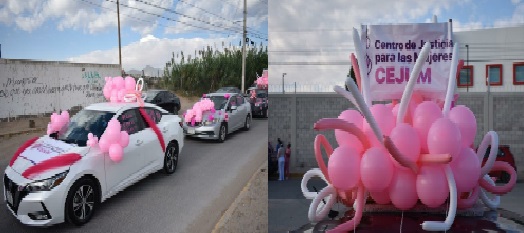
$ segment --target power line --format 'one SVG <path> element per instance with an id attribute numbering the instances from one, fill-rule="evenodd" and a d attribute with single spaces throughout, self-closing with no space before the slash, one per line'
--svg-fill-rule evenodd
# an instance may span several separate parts
<path id="1" fill-rule="evenodd" d="M 130 15 L 126 14 L 121 14 L 138 21 L 149 23 L 156 23 L 161 26 L 169 28 L 175 28 L 175 26 L 172 26 L 164 25 L 160 23 L 154 21 L 146 20 Z M 108 10 L 115 12 L 117 11 L 111 8 L 105 7 L 99 4 L 97 4 L 87 0 L 79 0 L 87 3 Z M 215 32 L 223 34 L 227 33 L 223 31 L 220 31 L 208 28 L 201 27 L 193 25 L 189 25 L 183 22 L 180 23 L 182 23 L 192 27 L 200 28 L 201 29 Z M 169 20 L 179 22 L 179 21 L 166 18 L 157 14 L 146 12 L 141 11 L 141 12 L 152 15 Z M 239 34 L 240 32 L 236 33 Z"/>
<path id="2" fill-rule="evenodd" d="M 234 24 L 238 24 L 240 22 L 235 22 L 235 21 L 231 19 L 227 19 L 219 15 L 209 11 L 203 8 L 197 6 L 191 3 L 189 3 L 184 0 L 179 0 L 179 2 L 181 2 L 187 5 L 191 6 L 211 15 L 215 16 L 223 20 L 231 22 Z M 266 35 L 268 34 L 266 33 L 264 33 L 254 29 L 247 27 L 251 30 L 259 34 Z M 233 14 L 233 18 L 235 16 L 238 9 L 238 5 L 235 11 L 235 14 Z M 136 0 L 140 2 L 142 1 L 138 0 Z M 240 24 L 239 27 L 241 27 Z"/>
<path id="3" fill-rule="evenodd" d="M 171 9 L 160 6 L 156 4 L 151 3 L 141 0 L 135 0 L 138 2 L 169 12 L 183 17 L 206 24 L 217 27 L 236 32 L 237 29 L 238 31 L 238 28 L 226 27 L 207 21 L 182 13 L 179 12 Z M 120 5 L 133 9 L 135 9 L 143 12 L 146 13 L 146 11 L 135 7 L 130 6 L 126 4 L 120 3 Z M 268 38 L 263 38 L 264 36 L 265 35 L 260 35 L 257 33 L 251 32 L 250 34 L 254 37 L 261 39 L 267 39 Z M 113 0 L 105 0 L 111 2 L 116 2 Z M 186 24 L 182 21 L 176 20 L 178 22 Z"/>

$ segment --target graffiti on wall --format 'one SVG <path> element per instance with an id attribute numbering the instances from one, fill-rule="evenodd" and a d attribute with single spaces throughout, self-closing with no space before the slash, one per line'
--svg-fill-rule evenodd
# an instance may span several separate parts
<path id="1" fill-rule="evenodd" d="M 71 109 L 76 106 L 87 106 L 93 103 L 104 101 L 102 89 L 105 82 L 103 77 L 108 76 L 116 76 L 120 74 L 120 70 L 117 65 L 91 64 L 84 64 L 80 67 L 78 64 L 55 62 L 44 63 L 40 62 L 11 60 L 6 59 L 4 63 L 0 63 L 0 118 L 10 117 L 22 115 L 33 115 Z"/>
<path id="2" fill-rule="evenodd" d="M 100 75 L 98 71 L 84 71 L 82 77 L 83 79 L 88 81 L 89 84 L 96 84 L 102 81 L 102 77 Z"/>
<path id="3" fill-rule="evenodd" d="M 71 84 L 71 83 L 59 85 L 50 85 L 43 82 L 39 82 L 39 77 L 29 77 L 27 78 L 16 79 L 14 78 L 9 78 L 1 84 L 2 89 L 0 89 L 0 98 L 12 98 L 10 99 L 34 95 L 52 94 L 59 93 L 66 94 L 69 92 L 81 92 L 85 94 L 85 97 L 102 97 L 101 87 L 101 83 L 96 82 L 97 86 L 95 83 L 79 84 Z M 88 81 L 94 81 L 90 77 Z"/>

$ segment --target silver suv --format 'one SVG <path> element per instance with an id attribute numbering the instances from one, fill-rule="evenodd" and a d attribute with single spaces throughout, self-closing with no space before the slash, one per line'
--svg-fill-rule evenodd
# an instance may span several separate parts
<path id="1" fill-rule="evenodd" d="M 227 134 L 229 134 L 239 129 L 249 130 L 251 122 L 251 107 L 249 101 L 239 93 L 212 93 L 210 94 L 206 94 L 206 98 L 209 98 L 214 104 L 215 108 L 215 112 L 207 111 L 202 114 L 202 122 L 197 122 L 193 123 L 189 122 L 184 122 L 183 127 L 186 136 L 208 139 L 213 139 L 219 142 L 224 142 Z M 225 97 L 229 95 L 229 99 Z"/>

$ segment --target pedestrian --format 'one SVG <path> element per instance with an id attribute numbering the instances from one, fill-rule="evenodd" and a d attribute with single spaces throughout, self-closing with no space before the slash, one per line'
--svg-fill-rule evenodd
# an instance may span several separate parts
<path id="1" fill-rule="evenodd" d="M 289 143 L 288 142 L 287 147 L 285 150 L 285 178 L 286 180 L 289 179 L 289 166 L 290 162 L 291 148 L 290 150 L 291 144 Z"/>
<path id="2" fill-rule="evenodd" d="M 280 138 L 278 138 L 277 141 L 277 145 L 275 150 L 278 154 L 278 151 L 281 145 L 283 145 L 283 144 Z"/>
<path id="3" fill-rule="evenodd" d="M 285 150 L 283 145 L 280 145 L 277 153 L 278 159 L 278 165 L 279 177 L 279 181 L 283 181 L 285 177 L 284 178 L 285 174 L 284 168 L 285 166 Z"/>

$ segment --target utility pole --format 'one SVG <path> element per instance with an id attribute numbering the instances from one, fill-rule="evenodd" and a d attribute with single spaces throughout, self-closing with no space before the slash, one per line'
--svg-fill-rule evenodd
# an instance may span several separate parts
<path id="1" fill-rule="evenodd" d="M 117 0 L 117 9 L 118 25 L 118 33 L 119 49 L 119 59 L 120 71 L 122 74 L 122 67 L 121 50 L 121 42 L 120 25 L 119 8 L 119 0 Z"/>
<path id="2" fill-rule="evenodd" d="M 466 62 L 468 69 L 466 69 L 467 71 L 467 92 L 469 92 L 470 79 L 469 75 L 470 71 L 469 64 L 469 45 L 467 44 L 465 45 L 467 52 L 467 58 Z"/>
<path id="3" fill-rule="evenodd" d="M 242 54 L 242 82 L 241 90 L 243 94 L 244 92 L 245 73 L 245 69 L 246 63 L 245 65 L 246 55 L 246 47 L 245 49 L 246 43 L 246 32 L 247 34 L 246 27 L 247 8 L 247 0 L 244 0 L 243 20 L 243 35 Z"/>
<path id="4" fill-rule="evenodd" d="M 284 76 L 288 74 L 286 73 L 282 73 L 282 93 L 285 94 L 284 83 Z"/>

